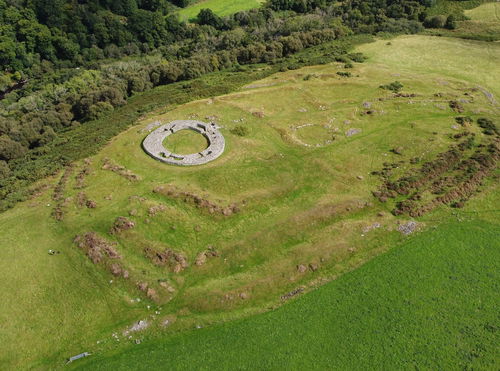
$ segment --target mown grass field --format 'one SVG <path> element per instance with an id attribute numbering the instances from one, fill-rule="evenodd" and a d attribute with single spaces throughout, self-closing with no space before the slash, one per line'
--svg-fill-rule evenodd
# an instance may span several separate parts
<path id="1" fill-rule="evenodd" d="M 49 187 L 34 198 L 0 215 L 0 280 L 6 289 L 0 302 L 1 341 L 0 363 L 8 368 L 60 368 L 68 357 L 86 350 L 96 355 L 117 352 L 138 340 L 147 343 L 198 327 L 205 327 L 263 312 L 283 304 L 282 296 L 301 288 L 305 293 L 355 268 L 408 239 L 396 229 L 410 218 L 390 215 L 391 206 L 377 202 L 371 195 L 381 181 L 369 174 L 387 162 L 406 160 L 418 156 L 426 161 L 451 146 L 456 114 L 447 103 L 480 84 L 482 90 L 474 90 L 474 99 L 464 103 L 464 116 L 498 118 L 498 106 L 488 93 L 500 94 L 500 87 L 494 77 L 499 71 L 500 45 L 461 40 L 418 36 L 405 36 L 358 47 L 370 59 L 347 70 L 342 63 L 333 63 L 279 73 L 245 86 L 237 92 L 147 114 L 137 125 L 116 137 L 98 155 L 91 157 L 91 173 L 84 178 L 85 187 L 78 188 L 77 174 L 87 165 L 79 162 L 67 182 L 61 199 L 62 221 L 54 220 L 53 188 L 62 175 L 41 182 Z M 149 158 L 140 147 L 151 122 L 190 118 L 205 120 L 216 118 L 226 139 L 226 151 L 218 160 L 201 167 L 184 168 L 168 166 Z M 127 279 L 113 277 L 102 265 L 94 265 L 72 242 L 76 235 L 92 231 L 113 242 L 131 276 Z M 190 203 L 152 190 L 167 184 L 221 206 L 237 203 L 239 211 L 230 215 L 212 214 Z M 153 264 L 144 254 L 145 248 L 163 249 L 169 247 L 184 254 L 190 266 L 178 273 Z M 483 211 L 498 203 L 493 180 L 484 183 L 484 192 L 470 202 L 463 212 Z M 453 218 L 447 206 L 417 220 L 424 231 Z M 396 97 L 378 87 L 398 79 L 404 86 L 403 92 L 416 94 L 412 98 Z M 136 227 L 114 235 L 109 232 L 117 216 L 127 216 Z M 197 255 L 213 245 L 220 255 L 199 266 L 194 264 Z M 135 287 L 137 282 L 148 282 L 160 296 L 154 303 Z M 147 330 L 123 336 L 123 330 L 140 319 L 151 323 Z M 136 180 L 102 168 L 107 160 L 138 176 Z M 89 209 L 78 204 L 81 191 L 97 205 Z M 232 127 L 245 125 L 250 133 L 243 137 L 231 133 Z M 425 347 L 416 340 L 418 361 L 434 347 Z M 479 295 L 490 296 L 491 286 L 476 285 Z M 493 224 L 498 214 L 485 213 L 480 220 Z M 303 334 L 298 330 L 291 335 L 310 339 L 315 333 Z M 373 323 L 371 339 L 383 331 Z M 286 347 L 287 337 L 275 341 L 277 347 Z M 395 147 L 403 147 L 403 156 L 390 151 Z M 484 363 L 492 364 L 488 345 Z M 487 332 L 477 339 L 489 345 Z M 353 76 L 348 78 L 336 74 L 348 70 Z M 470 127 L 480 139 L 483 135 L 477 127 Z M 437 246 L 444 245 L 445 226 Z M 167 282 L 172 291 L 162 289 L 161 282 Z M 59 250 L 62 254 L 48 255 L 49 249 Z M 404 360 L 408 353 L 398 350 L 402 356 L 395 360 Z M 179 368 L 186 363 L 179 352 Z M 402 269 L 414 263 L 401 261 Z M 470 52 L 474 55 L 474 66 L 470 66 Z M 446 365 L 458 358 L 442 359 Z M 427 306 L 419 313 L 425 320 Z M 436 330 L 439 337 L 447 330 Z M 331 345 L 341 340 L 334 336 Z"/>
<path id="2" fill-rule="evenodd" d="M 238 12 L 258 8 L 265 0 L 202 0 L 186 8 L 180 10 L 179 14 L 182 20 L 188 21 L 194 19 L 202 9 L 210 9 L 219 16 L 226 16 Z"/>
<path id="3" fill-rule="evenodd" d="M 237 369 L 243 370 L 264 369 L 347 369 L 351 370 L 440 369 L 470 369 L 493 370 L 499 368 L 498 347 L 499 342 L 497 305 L 499 297 L 500 225 L 486 223 L 478 218 L 481 214 L 473 214 L 473 221 L 449 223 L 425 232 L 410 242 L 404 244 L 330 283 L 274 311 L 243 320 L 193 331 L 156 342 L 132 346 L 122 352 L 95 356 L 76 368 L 84 370 L 123 370 L 164 369 L 188 370 Z"/>

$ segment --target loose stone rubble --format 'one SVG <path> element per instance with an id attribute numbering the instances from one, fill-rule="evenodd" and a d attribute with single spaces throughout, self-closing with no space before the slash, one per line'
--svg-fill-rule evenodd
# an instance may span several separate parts
<path id="1" fill-rule="evenodd" d="M 215 123 L 209 124 L 194 120 L 176 120 L 162 126 L 155 130 L 145 138 L 142 145 L 144 150 L 152 157 L 162 162 L 175 165 L 184 166 L 201 165 L 214 160 L 224 153 L 225 145 L 225 140 Z M 181 155 L 170 152 L 163 145 L 163 141 L 169 136 L 181 130 L 192 130 L 199 133 L 205 137 L 209 143 L 209 147 L 198 153 L 186 155 Z"/>

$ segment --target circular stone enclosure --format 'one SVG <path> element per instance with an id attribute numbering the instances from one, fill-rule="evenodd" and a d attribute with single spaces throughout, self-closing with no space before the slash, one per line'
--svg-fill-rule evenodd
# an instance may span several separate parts
<path id="1" fill-rule="evenodd" d="M 200 121 L 190 120 L 177 120 L 161 126 L 149 134 L 144 140 L 142 144 L 143 148 L 149 155 L 158 160 L 165 163 L 182 166 L 186 166 L 201 165 L 214 160 L 224 153 L 225 145 L 225 140 L 215 123 L 211 123 L 207 124 Z M 168 150 L 164 147 L 163 143 L 167 137 L 181 130 L 186 130 L 186 129 L 194 131 L 204 136 L 208 143 L 208 147 L 201 152 L 185 155 L 173 153 Z"/>

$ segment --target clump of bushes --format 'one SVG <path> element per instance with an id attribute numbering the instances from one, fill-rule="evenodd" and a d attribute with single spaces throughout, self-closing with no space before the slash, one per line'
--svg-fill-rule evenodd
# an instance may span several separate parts
<path id="1" fill-rule="evenodd" d="M 366 56 L 362 53 L 351 53 L 347 55 L 351 60 L 358 63 L 362 63 L 366 60 Z"/>
<path id="2" fill-rule="evenodd" d="M 455 120 L 457 123 L 463 126 L 467 124 L 471 124 L 473 121 L 471 117 L 467 116 L 459 116 L 461 117 L 456 117 Z"/>
<path id="3" fill-rule="evenodd" d="M 487 135 L 489 135 L 500 134 L 498 129 L 491 119 L 484 118 L 480 118 L 477 120 L 477 124 L 483 129 L 483 133 Z"/>
<path id="4" fill-rule="evenodd" d="M 353 75 L 349 72 L 344 72 L 340 71 L 336 73 L 338 75 L 342 77 L 350 77 Z"/>
<path id="5" fill-rule="evenodd" d="M 437 15 L 435 16 L 426 18 L 424 22 L 424 26 L 428 28 L 443 28 L 445 24 L 447 19 L 446 16 L 442 15 Z"/>
<path id="6" fill-rule="evenodd" d="M 242 125 L 238 125 L 230 130 L 231 133 L 238 136 L 244 137 L 248 135 L 249 133 L 249 132 L 248 128 Z"/>
<path id="7" fill-rule="evenodd" d="M 389 84 L 383 85 L 378 86 L 382 89 L 392 91 L 396 93 L 400 92 L 404 86 L 403 85 L 403 84 L 398 81 L 395 81 Z"/>
<path id="8" fill-rule="evenodd" d="M 424 22 L 424 26 L 427 28 L 444 28 L 449 29 L 451 30 L 456 29 L 456 19 L 454 15 L 444 16 L 446 15 L 437 15 L 435 16 L 426 18 Z"/>

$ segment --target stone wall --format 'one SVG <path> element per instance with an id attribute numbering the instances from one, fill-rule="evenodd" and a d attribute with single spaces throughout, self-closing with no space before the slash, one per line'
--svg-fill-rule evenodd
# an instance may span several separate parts
<path id="1" fill-rule="evenodd" d="M 182 166 L 186 166 L 201 165 L 214 160 L 224 153 L 225 145 L 225 140 L 215 123 L 209 124 L 193 120 L 177 120 L 161 126 L 149 134 L 142 143 L 143 148 L 149 155 L 158 160 L 165 163 Z M 173 153 L 166 149 L 163 145 L 164 140 L 169 136 L 181 130 L 192 130 L 197 132 L 204 136 L 208 141 L 209 145 L 206 149 L 198 153 L 183 155 Z"/>

